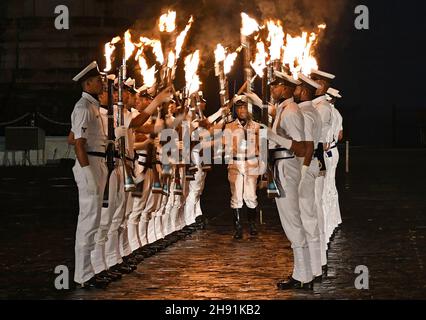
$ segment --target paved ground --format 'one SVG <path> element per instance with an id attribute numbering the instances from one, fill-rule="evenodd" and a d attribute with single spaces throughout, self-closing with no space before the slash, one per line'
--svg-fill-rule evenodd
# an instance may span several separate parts
<path id="1" fill-rule="evenodd" d="M 224 170 L 218 168 L 208 176 L 207 187 L 203 197 L 203 208 L 209 220 L 208 229 L 194 234 L 189 238 L 142 262 L 136 271 L 113 284 L 106 290 L 59 292 L 54 289 L 54 266 L 61 264 L 73 267 L 73 250 L 77 208 L 76 193 L 70 170 L 62 168 L 45 168 L 18 170 L 11 168 L 0 168 L 0 201 L 2 205 L 0 231 L 0 298 L 77 299 L 426 299 L 426 189 L 425 150 L 390 150 L 352 149 L 351 174 L 345 175 L 340 168 L 337 176 L 344 225 L 336 235 L 329 253 L 329 277 L 311 293 L 280 292 L 275 289 L 275 282 L 290 273 L 292 268 L 292 256 L 289 244 L 282 231 L 274 204 L 266 199 L 262 200 L 264 223 L 259 236 L 236 242 L 231 239 L 232 230 L 230 212 L 228 208 L 229 191 Z M 354 286 L 355 277 L 354 270 L 357 265 L 367 265 L 370 275 L 370 290 L 358 291 Z"/>

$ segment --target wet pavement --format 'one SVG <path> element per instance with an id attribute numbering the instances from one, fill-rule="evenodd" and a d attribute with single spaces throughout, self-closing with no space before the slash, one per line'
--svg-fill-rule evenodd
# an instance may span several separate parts
<path id="1" fill-rule="evenodd" d="M 208 227 L 169 247 L 160 253 L 143 261 L 135 272 L 124 276 L 122 280 L 111 284 L 106 290 L 57 291 L 54 287 L 54 266 L 67 265 L 72 271 L 74 238 L 78 209 L 77 195 L 70 168 L 63 167 L 29 168 L 0 168 L 0 201 L 2 205 L 0 231 L 0 299 L 16 298 L 61 299 L 268 299 L 426 299 L 426 172 L 424 168 L 426 150 L 383 150 L 352 148 L 351 153 L 351 173 L 344 174 L 341 162 L 337 177 L 343 226 L 336 234 L 329 251 L 329 273 L 321 285 L 315 287 L 313 292 L 283 292 L 276 290 L 275 283 L 290 274 L 292 269 L 292 255 L 290 245 L 282 230 L 274 203 L 262 196 L 260 200 L 263 218 L 259 236 L 251 237 L 246 234 L 244 240 L 232 241 L 231 213 L 228 208 L 229 188 L 224 168 L 218 167 L 208 175 L 206 188 L 202 200 L 203 211 L 208 219 Z M 356 290 L 354 283 L 357 276 L 354 272 L 357 265 L 366 265 L 369 271 L 369 290 Z"/>

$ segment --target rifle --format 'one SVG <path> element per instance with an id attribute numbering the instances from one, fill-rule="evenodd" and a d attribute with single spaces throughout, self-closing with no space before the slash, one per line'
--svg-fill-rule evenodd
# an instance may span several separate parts
<path id="1" fill-rule="evenodd" d="M 112 173 L 115 167 L 114 155 L 115 151 L 115 145 L 114 140 L 115 142 L 114 127 L 114 114 L 113 91 L 113 83 L 114 83 L 112 79 L 107 78 L 108 105 L 107 117 L 108 129 L 108 144 L 106 152 L 107 163 L 108 173 L 107 182 L 104 190 L 103 201 L 103 207 L 108 209 L 109 205 L 109 181 Z"/>
<path id="2" fill-rule="evenodd" d="M 268 89 L 269 82 L 272 81 L 274 67 L 270 65 L 264 69 L 264 73 L 262 79 L 262 124 L 269 128 L 269 121 L 268 104 L 269 100 L 268 98 L 270 94 Z M 274 178 L 274 169 L 273 171 L 274 166 L 272 157 L 268 155 L 267 166 L 267 170 L 265 174 L 264 178 L 266 178 L 267 184 L 267 192 L 268 198 L 272 199 L 275 198 L 280 197 L 280 193 Z"/>

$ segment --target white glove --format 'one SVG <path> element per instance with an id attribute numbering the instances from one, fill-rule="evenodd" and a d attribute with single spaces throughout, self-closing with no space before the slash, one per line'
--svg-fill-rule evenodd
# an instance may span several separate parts
<path id="1" fill-rule="evenodd" d="M 251 102 L 253 104 L 260 107 L 261 105 L 262 107 L 263 103 L 261 99 L 253 92 L 247 93 L 249 92 L 246 92 L 244 93 Z"/>
<path id="2" fill-rule="evenodd" d="M 300 180 L 302 180 L 305 178 L 307 171 L 308 173 L 309 167 L 304 165 L 302 168 L 302 179 Z"/>
<path id="3" fill-rule="evenodd" d="M 178 146 L 179 150 L 183 150 L 184 148 L 184 142 L 183 141 L 179 141 L 178 144 Z"/>
<path id="4" fill-rule="evenodd" d="M 128 133 L 128 128 L 124 126 L 118 126 L 120 127 L 116 127 L 114 131 L 115 135 L 115 136 L 117 140 L 123 137 L 126 137 Z"/>
<path id="5" fill-rule="evenodd" d="M 98 195 L 99 193 L 98 185 L 97 185 L 95 177 L 92 170 L 91 169 L 90 165 L 88 166 L 82 167 L 83 172 L 87 183 L 87 190 L 90 195 Z"/>

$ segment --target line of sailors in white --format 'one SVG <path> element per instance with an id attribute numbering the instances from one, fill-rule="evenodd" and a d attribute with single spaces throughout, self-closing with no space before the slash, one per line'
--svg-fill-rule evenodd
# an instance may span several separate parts
<path id="1" fill-rule="evenodd" d="M 272 141 L 270 147 L 274 164 L 273 168 L 280 196 L 275 199 L 284 231 L 292 246 L 294 258 L 294 269 L 290 278 L 277 282 L 278 289 L 312 289 L 314 283 L 322 281 L 323 274 L 327 272 L 327 254 L 328 244 L 336 228 L 342 223 L 335 180 L 335 174 L 339 158 L 337 142 L 342 139 L 343 129 L 341 116 L 332 103 L 341 96 L 337 90 L 330 87 L 330 83 L 336 76 L 316 69 L 309 77 L 299 74 L 298 80 L 285 73 L 275 71 L 275 79 L 271 86 L 271 96 L 276 103 L 271 113 L 274 119 L 272 129 L 268 129 L 268 139 Z M 254 93 L 248 93 L 248 97 L 255 105 L 261 105 L 261 101 Z M 304 143 L 303 151 L 300 151 L 300 142 Z"/>
<path id="2" fill-rule="evenodd" d="M 126 144 L 126 161 L 136 176 L 136 183 L 142 184 L 141 193 L 124 192 L 123 163 L 116 154 L 114 169 L 109 178 L 109 195 L 108 207 L 102 207 L 104 190 L 108 177 L 106 157 L 108 119 L 107 110 L 101 106 L 107 104 L 107 94 L 103 92 L 102 81 L 95 61 L 77 75 L 73 80 L 80 83 L 83 89 L 82 97 L 76 104 L 71 116 L 72 127 L 69 140 L 75 147 L 77 159 L 73 171 L 79 192 L 79 212 L 76 235 L 75 252 L 75 270 L 74 281 L 81 287 L 106 287 L 109 282 L 121 278 L 121 273 L 128 273 L 135 269 L 138 262 L 194 231 L 196 222 L 202 227 L 200 199 L 206 175 L 199 163 L 195 163 L 197 170 L 192 180 L 188 182 L 181 171 L 183 195 L 175 194 L 175 180 L 171 184 L 169 193 L 154 193 L 152 187 L 154 180 L 153 165 L 161 172 L 161 166 L 157 163 L 148 163 L 148 145 L 153 143 L 158 147 L 158 139 L 154 142 L 148 133 L 159 132 L 164 125 L 158 116 L 154 121 L 152 115 L 161 104 L 170 102 L 171 96 L 169 89 L 165 89 L 153 99 L 144 88 L 140 91 L 134 90 L 134 80 L 126 81 L 123 94 L 124 110 L 124 126 L 115 126 L 116 145 L 120 137 L 125 137 Z M 138 132 L 146 138 L 135 143 L 135 136 Z M 114 105 L 114 123 L 117 123 L 117 106 Z"/>

